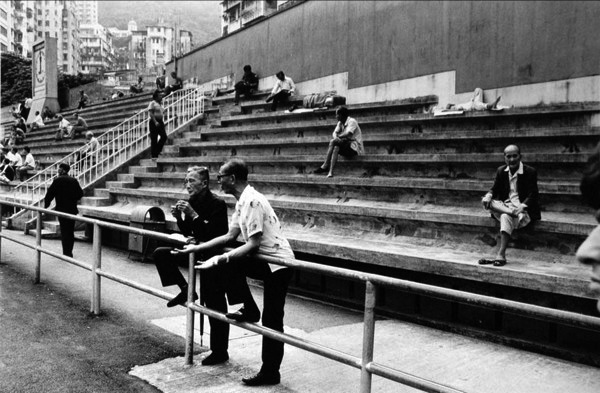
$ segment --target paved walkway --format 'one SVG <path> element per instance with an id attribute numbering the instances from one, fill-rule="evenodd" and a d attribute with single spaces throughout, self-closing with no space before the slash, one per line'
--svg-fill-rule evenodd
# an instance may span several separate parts
<path id="1" fill-rule="evenodd" d="M 44 255 L 42 266 L 42 285 L 32 285 L 34 252 L 14 243 L 2 240 L 2 262 L 0 268 L 0 392 L 182 392 L 358 392 L 360 371 L 288 346 L 282 367 L 282 383 L 276 387 L 252 388 L 242 385 L 239 379 L 256 371 L 260 362 L 260 336 L 236 327 L 231 330 L 230 362 L 214 367 L 203 367 L 199 363 L 206 348 L 197 347 L 194 367 L 183 367 L 185 310 L 181 307 L 166 309 L 164 301 L 107 280 L 102 283 L 102 317 L 89 317 L 90 273 Z M 380 319 L 376 326 L 375 361 L 468 392 L 496 392 L 501 393 L 561 392 L 596 393 L 600 391 L 600 369 L 556 359 L 398 321 Z M 362 338 L 361 314 L 289 295 L 286 307 L 286 332 L 360 357 Z M 131 261 L 123 251 L 103 249 L 103 269 L 160 288 L 154 266 Z M 374 377 L 373 392 L 415 392 L 416 390 Z M 76 242 L 75 257 L 85 260 L 91 256 L 91 244 Z M 58 252 L 61 242 L 45 239 L 43 245 Z M 10 231 L 12 235 L 34 242 L 34 238 Z M 258 302 L 262 301 L 259 290 L 254 290 Z M 176 293 L 176 288 L 168 288 L 169 292 Z"/>

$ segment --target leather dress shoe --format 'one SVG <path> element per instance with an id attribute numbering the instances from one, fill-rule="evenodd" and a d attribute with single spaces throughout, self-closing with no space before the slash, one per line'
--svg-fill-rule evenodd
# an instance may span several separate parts
<path id="1" fill-rule="evenodd" d="M 318 168 L 313 171 L 314 174 L 319 174 L 323 173 L 328 172 L 328 169 L 325 169 L 321 167 Z"/>
<path id="2" fill-rule="evenodd" d="M 229 358 L 227 351 L 223 352 L 213 352 L 208 356 L 201 361 L 202 365 L 207 366 L 209 366 L 219 364 L 226 362 Z"/>
<path id="3" fill-rule="evenodd" d="M 177 296 L 172 299 L 167 303 L 167 307 L 173 307 L 179 305 L 184 305 L 187 300 L 187 292 L 186 292 L 181 291 Z M 198 296 L 194 291 L 193 298 L 194 301 L 198 299 Z"/>
<path id="4" fill-rule="evenodd" d="M 245 384 L 249 386 L 275 385 L 280 383 L 280 373 L 271 373 L 267 374 L 262 372 L 260 372 L 254 376 L 247 378 L 243 378 L 242 381 Z"/>
<path id="5" fill-rule="evenodd" d="M 238 322 L 252 322 L 254 323 L 259 321 L 260 319 L 260 313 L 259 311 L 251 312 L 246 311 L 243 307 L 241 309 L 235 312 L 231 313 L 227 313 L 226 316 L 228 318 L 234 320 Z"/>

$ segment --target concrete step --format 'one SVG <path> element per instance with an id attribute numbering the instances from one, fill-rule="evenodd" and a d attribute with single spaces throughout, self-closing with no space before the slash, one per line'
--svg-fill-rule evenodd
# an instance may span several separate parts
<path id="1" fill-rule="evenodd" d="M 327 198 L 338 201 L 365 200 L 400 203 L 409 203 L 434 204 L 447 206 L 460 205 L 479 207 L 481 198 L 491 187 L 493 182 L 489 178 L 472 180 L 456 180 L 410 177 L 387 177 L 379 176 L 371 178 L 339 177 L 329 178 L 318 175 L 297 175 L 279 176 L 278 174 L 264 175 L 250 174 L 249 181 L 263 192 L 278 196 L 283 195 L 304 196 L 312 198 Z M 571 181 L 541 181 L 539 185 L 541 202 L 543 211 L 593 213 L 589 208 L 581 204 L 580 199 L 579 182 Z M 145 188 L 155 187 L 172 188 L 179 188 L 185 178 L 186 172 L 170 172 L 168 173 L 141 173 L 135 175 L 138 180 L 138 186 Z M 210 174 L 212 190 L 218 190 L 219 186 L 216 180 L 216 172 Z"/>
<path id="2" fill-rule="evenodd" d="M 94 191 L 94 197 L 108 198 L 110 197 L 110 193 L 108 189 L 109 188 L 94 188 L 93 193 Z"/>
<path id="3" fill-rule="evenodd" d="M 80 200 L 81 205 L 90 206 L 110 206 L 112 203 L 111 198 L 103 197 L 98 197 L 95 196 L 91 197 L 84 197 Z"/>
<path id="4" fill-rule="evenodd" d="M 366 154 L 423 153 L 494 153 L 501 152 L 507 144 L 518 142 L 523 153 L 539 151 L 559 153 L 566 152 L 592 152 L 596 145 L 600 127 L 583 127 L 581 128 L 553 129 L 474 131 L 439 133 L 399 133 L 393 128 L 374 134 L 363 135 Z M 304 155 L 327 151 L 331 136 L 326 135 L 309 137 L 295 133 L 292 135 L 268 135 L 260 137 L 256 134 L 243 136 L 238 139 L 214 139 L 203 141 L 198 137 L 175 140 L 174 144 L 182 149 L 182 154 L 189 156 L 212 155 L 221 155 L 234 149 L 238 155 L 256 155 L 261 153 L 283 155 Z"/>
<path id="5" fill-rule="evenodd" d="M 587 268 L 576 263 L 574 257 L 519 249 L 510 250 L 509 263 L 501 268 L 478 265 L 477 260 L 483 257 L 492 257 L 476 248 L 458 246 L 449 242 L 443 247 L 408 237 L 403 237 L 394 242 L 370 239 L 363 239 L 359 241 L 354 237 L 331 234 L 326 236 L 307 227 L 298 229 L 284 225 L 284 232 L 296 252 L 313 255 L 332 256 L 371 265 L 385 266 L 396 269 L 454 277 L 534 290 L 586 298 L 594 298 L 587 288 L 588 276 Z M 128 222 L 132 205 L 120 203 L 104 208 L 84 206 L 80 208 L 83 215 L 103 219 L 119 221 L 124 223 Z M 174 219 L 168 216 L 168 230 L 176 226 Z"/>
<path id="6" fill-rule="evenodd" d="M 369 178 L 378 176 L 393 177 L 421 177 L 455 179 L 490 179 L 504 160 L 503 153 L 445 154 L 368 154 L 347 159 L 341 156 L 335 170 L 335 176 Z M 191 157 L 159 157 L 157 163 L 161 171 L 172 172 L 186 171 L 189 165 L 207 165 L 212 173 L 216 172 L 222 163 L 231 158 L 242 158 L 250 167 L 251 173 L 270 174 L 276 173 L 282 176 L 309 174 L 322 165 L 325 153 L 306 155 L 281 155 L 275 150 L 269 154 L 260 154 L 250 155 L 238 154 L 237 149 L 233 148 L 230 151 L 215 155 L 206 155 Z M 540 180 L 570 180 L 580 177 L 589 155 L 584 153 L 555 153 L 537 152 L 523 154 L 523 161 L 537 169 Z"/>
<path id="7" fill-rule="evenodd" d="M 397 236 L 405 236 L 423 238 L 438 242 L 445 241 L 475 245 L 483 252 L 497 245 L 498 223 L 479 206 L 465 206 L 461 207 L 431 204 L 405 203 L 390 203 L 378 201 L 352 200 L 338 200 L 300 196 L 288 196 L 265 194 L 281 220 L 287 227 L 298 228 L 312 227 L 326 237 L 333 233 L 359 237 L 360 241 L 369 239 L 394 241 Z M 516 232 L 513 236 L 512 248 L 527 248 L 532 250 L 573 255 L 580 244 L 597 224 L 590 213 L 543 212 L 542 220 L 527 228 Z M 115 202 L 124 202 L 134 204 L 147 204 L 168 207 L 178 200 L 189 198 L 187 193 L 182 186 L 169 188 L 109 189 Z M 230 195 L 223 196 L 231 209 L 235 206 L 235 201 Z"/>
<path id="8" fill-rule="evenodd" d="M 299 111 L 292 112 L 286 111 L 281 111 L 232 116 L 221 116 L 221 125 L 239 125 L 253 123 L 269 124 L 270 123 L 281 123 L 306 119 L 320 119 L 324 120 L 329 119 L 335 122 L 335 108 L 321 110 L 314 110 L 309 112 Z M 361 116 L 372 116 L 376 115 L 385 116 L 393 115 L 403 113 L 403 114 L 423 112 L 425 108 L 437 103 L 437 99 L 428 95 L 427 97 L 419 97 L 405 101 L 373 103 L 369 104 L 349 105 L 351 116 L 359 118 Z"/>

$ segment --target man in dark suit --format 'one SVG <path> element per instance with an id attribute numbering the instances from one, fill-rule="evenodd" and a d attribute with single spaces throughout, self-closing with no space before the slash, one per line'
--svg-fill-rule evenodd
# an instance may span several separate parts
<path id="1" fill-rule="evenodd" d="M 188 201 L 180 200 L 171 208 L 171 212 L 176 219 L 179 229 L 184 236 L 188 236 L 188 244 L 206 242 L 228 232 L 227 206 L 224 200 L 215 196 L 209 189 L 209 173 L 207 167 L 193 167 L 188 170 L 185 180 L 185 186 L 190 196 Z M 226 293 L 230 304 L 243 303 L 244 299 L 251 295 L 245 276 L 231 267 L 226 265 L 210 271 L 204 271 L 200 274 L 202 299 L 208 308 L 224 313 L 228 312 Z M 155 250 L 153 257 L 163 286 L 178 285 L 182 292 L 167 303 L 168 308 L 187 302 L 188 283 L 179 270 L 178 265 L 188 263 L 187 255 L 175 253 L 172 248 L 164 247 Z M 222 363 L 228 360 L 228 346 L 229 324 L 209 317 L 211 329 L 210 340 L 211 354 L 202 361 L 202 365 L 212 365 Z M 197 259 L 206 260 L 213 256 L 215 252 L 204 252 L 196 255 Z M 195 293 L 194 300 L 198 298 Z"/>
<path id="2" fill-rule="evenodd" d="M 83 197 L 83 191 L 76 179 L 68 175 L 70 169 L 70 165 L 66 163 L 60 163 L 58 171 L 59 175 L 53 182 L 47 191 L 45 198 L 45 208 L 48 208 L 54 198 L 56 201 L 56 206 L 55 210 L 61 212 L 78 215 L 77 201 Z M 74 228 L 75 222 L 70 219 L 59 217 L 58 219 L 60 224 L 63 255 L 73 257 L 72 253 L 74 242 Z"/>
<path id="3" fill-rule="evenodd" d="M 500 166 L 496 172 L 494 183 L 490 191 L 483 197 L 482 202 L 484 209 L 491 212 L 492 216 L 500 222 L 500 230 L 501 240 L 496 259 L 480 259 L 478 264 L 492 264 L 496 266 L 504 266 L 506 262 L 506 250 L 513 230 L 525 227 L 532 221 L 541 219 L 538 197 L 537 171 L 532 167 L 522 163 L 520 148 L 516 145 L 508 145 L 504 151 L 504 156 L 506 165 Z"/>

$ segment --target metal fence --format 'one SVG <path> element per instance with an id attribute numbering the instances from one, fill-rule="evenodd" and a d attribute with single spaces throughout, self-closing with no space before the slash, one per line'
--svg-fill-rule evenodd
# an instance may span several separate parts
<path id="1" fill-rule="evenodd" d="M 267 262 L 313 272 L 362 281 L 366 283 L 364 310 L 364 319 L 362 356 L 360 358 L 292 335 L 283 333 L 251 323 L 237 322 L 226 318 L 223 314 L 193 302 L 193 294 L 196 289 L 195 264 L 194 254 L 190 254 L 188 269 L 188 294 L 186 332 L 185 362 L 189 365 L 193 364 L 194 326 L 194 313 L 197 312 L 240 327 L 361 370 L 359 393 L 370 393 L 372 376 L 376 375 L 426 392 L 456 393 L 460 390 L 374 362 L 375 314 L 375 307 L 377 296 L 377 287 L 384 286 L 472 305 L 483 306 L 520 315 L 583 328 L 600 330 L 600 318 L 507 300 L 372 274 L 295 259 L 274 258 L 258 254 L 256 258 Z M 164 241 L 177 242 L 169 235 L 64 213 L 8 201 L 0 200 L 0 218 L 2 214 L 2 204 L 38 212 L 36 222 L 36 238 L 35 245 L 4 233 L 0 225 L 0 262 L 1 258 L 2 238 L 36 250 L 34 282 L 40 283 L 42 253 L 46 254 L 87 270 L 91 272 L 91 290 L 90 311 L 98 316 L 101 308 L 101 277 L 106 278 L 122 284 L 167 300 L 172 298 L 171 294 L 114 274 L 102 269 L 101 228 L 131 233 Z M 93 261 L 91 265 L 73 258 L 67 257 L 42 247 L 42 213 L 71 219 L 93 225 Z"/>

